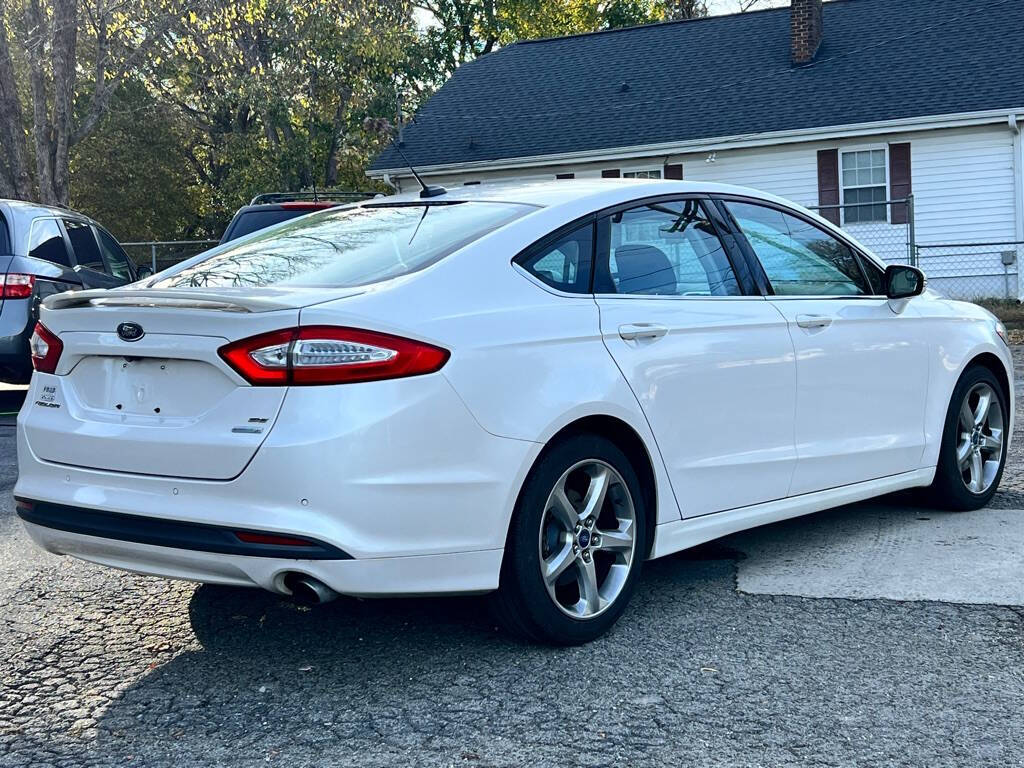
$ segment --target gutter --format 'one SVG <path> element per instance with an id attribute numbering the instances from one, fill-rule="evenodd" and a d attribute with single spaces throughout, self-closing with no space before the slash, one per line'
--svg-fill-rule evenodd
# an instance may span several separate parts
<path id="1" fill-rule="evenodd" d="M 575 162 L 597 162 L 717 151 L 849 138 L 897 132 L 903 130 L 931 130 L 1003 123 L 1010 117 L 1016 122 L 1016 115 L 1024 115 L 1024 106 L 1014 110 L 992 110 L 976 112 L 926 116 L 825 127 L 797 129 L 763 133 L 752 133 L 723 137 L 541 155 L 416 167 L 421 176 L 487 170 L 487 171 L 552 166 Z M 367 170 L 366 175 L 371 178 L 398 177 L 410 175 L 407 166 Z"/>

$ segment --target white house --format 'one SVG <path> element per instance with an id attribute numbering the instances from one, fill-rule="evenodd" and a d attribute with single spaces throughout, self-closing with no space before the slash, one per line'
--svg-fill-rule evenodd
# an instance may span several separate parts
<path id="1" fill-rule="evenodd" d="M 917 259 L 937 288 L 959 296 L 1018 296 L 1016 258 L 1024 258 L 1024 58 L 1021 54 L 1024 14 L 1023 0 L 846 0 L 792 0 L 792 7 L 513 44 L 461 67 L 402 130 L 401 150 L 429 182 L 451 185 L 506 179 L 639 176 L 727 182 L 760 188 L 819 209 L 889 260 Z M 411 174 L 396 150 L 390 147 L 374 161 L 368 174 L 407 187 Z"/>

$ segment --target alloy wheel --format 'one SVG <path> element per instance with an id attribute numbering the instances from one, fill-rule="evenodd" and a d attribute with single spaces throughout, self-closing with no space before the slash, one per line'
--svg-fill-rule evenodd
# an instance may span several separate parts
<path id="1" fill-rule="evenodd" d="M 604 461 L 589 459 L 577 463 L 562 474 L 549 495 L 541 522 L 539 539 L 541 575 L 550 597 L 562 612 L 576 619 L 590 619 L 604 612 L 614 603 L 625 587 L 636 555 L 636 510 L 626 483 L 620 473 Z"/>
<path id="2" fill-rule="evenodd" d="M 958 419 L 957 464 L 963 481 L 970 493 L 981 494 L 990 488 L 998 473 L 1001 463 L 1005 438 L 1002 403 L 996 391 L 988 383 L 980 382 L 969 390 L 962 403 Z"/>

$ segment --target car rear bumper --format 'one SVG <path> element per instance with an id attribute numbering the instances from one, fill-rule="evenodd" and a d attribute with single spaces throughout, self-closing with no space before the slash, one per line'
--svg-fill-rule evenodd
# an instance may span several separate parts
<path id="1" fill-rule="evenodd" d="M 297 388 L 289 392 L 275 427 L 239 476 L 221 481 L 158 476 L 162 466 L 154 462 L 151 475 L 93 469 L 47 461 L 35 454 L 25 427 L 36 417 L 35 390 L 48 376 L 37 379 L 18 421 L 19 476 L 14 496 L 37 503 L 40 510 L 55 506 L 65 508 L 59 520 L 28 516 L 23 524 L 44 549 L 132 571 L 175 578 L 231 584 L 252 584 L 284 593 L 283 575 L 295 571 L 315 577 L 343 595 L 388 595 L 479 592 L 496 588 L 509 520 L 521 483 L 542 446 L 533 442 L 497 437 L 481 429 L 443 376 L 427 376 L 376 384 Z M 195 528 L 228 531 L 240 530 L 310 539 L 335 552 L 335 557 L 311 558 L 298 551 L 254 554 L 190 546 Z M 135 535 L 108 525 L 111 518 L 129 519 L 131 531 L 145 530 L 145 521 L 152 521 L 151 536 Z M 354 407 L 355 387 L 372 387 Z M 111 450 L 111 441 L 96 440 L 96 451 Z M 185 539 L 175 539 L 183 525 L 191 527 Z M 82 510 L 82 520 L 76 521 L 74 509 Z"/>
<path id="2" fill-rule="evenodd" d="M 284 579 L 289 574 L 298 573 L 314 577 L 341 594 L 368 597 L 441 594 L 468 594 L 491 591 L 497 587 L 503 549 L 443 554 L 387 558 L 316 560 L 263 556 L 230 555 L 146 544 L 74 533 L 23 521 L 25 528 L 37 545 L 54 554 L 67 555 L 105 566 L 158 577 L 237 586 L 255 586 L 280 594 L 290 594 Z"/>

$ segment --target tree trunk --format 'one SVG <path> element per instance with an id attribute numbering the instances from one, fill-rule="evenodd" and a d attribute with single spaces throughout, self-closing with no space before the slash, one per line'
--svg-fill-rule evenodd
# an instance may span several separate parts
<path id="1" fill-rule="evenodd" d="M 77 0 L 54 0 L 54 30 L 52 46 L 54 91 L 53 124 L 53 196 L 62 205 L 67 205 L 69 198 L 69 167 L 74 93 L 76 68 L 77 24 Z"/>
<path id="2" fill-rule="evenodd" d="M 25 42 L 25 47 L 29 68 L 30 86 L 33 109 L 33 128 L 32 133 L 35 151 L 36 169 L 36 180 L 40 201 L 46 204 L 56 204 L 60 202 L 54 193 L 53 178 L 52 133 L 48 112 L 48 91 L 43 65 L 47 32 L 44 16 L 38 0 L 30 0 L 26 12 L 29 27 Z"/>
<path id="3" fill-rule="evenodd" d="M 0 146 L 4 150 L 0 154 L 0 170 L 5 189 L 2 193 L 6 197 L 30 200 L 33 196 L 32 181 L 27 162 L 28 153 L 23 118 L 5 25 L 0 23 Z"/>

